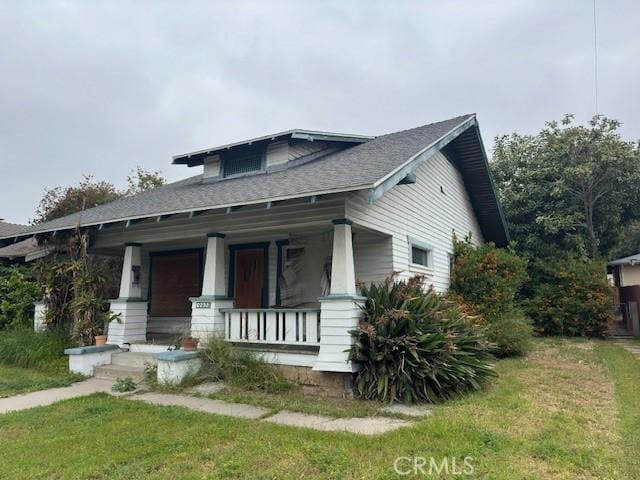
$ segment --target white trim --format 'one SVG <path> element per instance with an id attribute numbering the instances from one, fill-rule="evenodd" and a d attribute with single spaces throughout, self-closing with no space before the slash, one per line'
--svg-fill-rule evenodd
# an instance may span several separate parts
<path id="1" fill-rule="evenodd" d="M 379 186 L 398 172 L 410 164 L 418 157 L 438 143 L 444 138 L 445 138 L 461 128 L 468 123 L 467 128 L 475 124 L 476 122 L 476 117 L 474 113 L 470 118 L 452 128 L 448 132 L 441 136 L 430 144 L 419 151 L 393 170 L 374 183 L 374 188 Z"/>
<path id="2" fill-rule="evenodd" d="M 374 139 L 376 137 L 362 135 L 337 133 L 318 131 L 299 129 L 292 129 L 281 132 L 231 143 L 187 153 L 171 156 L 174 163 L 176 160 L 190 158 L 194 156 L 216 152 L 222 150 L 229 149 L 237 146 L 248 145 L 257 142 L 268 140 L 275 140 L 276 138 L 290 135 L 294 138 L 306 139 L 312 141 L 312 137 L 319 136 L 332 137 L 336 139 L 351 139 L 355 141 L 359 139 L 363 141 Z"/>
<path id="3" fill-rule="evenodd" d="M 427 270 L 420 273 L 433 273 L 434 267 L 434 247 L 430 244 L 414 237 L 407 236 L 408 252 L 409 266 L 410 270 L 414 270 L 418 271 Z M 416 248 L 427 253 L 427 265 L 419 264 L 413 262 L 413 248 Z"/>
<path id="4" fill-rule="evenodd" d="M 281 201 L 325 195 L 355 191 L 364 190 L 371 188 L 370 184 L 356 186 L 298 194 L 260 199 L 243 203 L 233 203 L 214 205 L 203 207 L 193 207 L 184 209 L 161 212 L 150 213 L 131 217 L 121 217 L 111 220 L 101 220 L 93 222 L 79 224 L 82 227 L 88 227 L 103 224 L 108 224 L 124 222 L 128 220 L 138 220 L 156 217 L 160 215 L 174 215 L 193 212 L 204 212 L 210 210 L 222 210 L 231 207 L 235 207 L 253 205 L 258 205 L 264 203 Z M 0 241 L 11 238 L 30 237 L 37 234 L 68 230 L 76 227 L 78 224 L 74 224 L 47 229 L 43 229 L 35 231 L 30 231 L 24 235 L 16 234 L 10 235 L 6 237 L 0 237 Z"/>

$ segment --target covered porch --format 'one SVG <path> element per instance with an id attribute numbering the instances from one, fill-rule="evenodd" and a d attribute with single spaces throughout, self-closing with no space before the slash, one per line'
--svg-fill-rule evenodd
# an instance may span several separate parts
<path id="1" fill-rule="evenodd" d="M 345 352 L 351 344 L 350 330 L 356 326 L 360 316 L 359 305 L 363 300 L 357 295 L 356 278 L 370 281 L 371 259 L 376 256 L 386 273 L 391 272 L 391 237 L 354 224 L 348 219 L 325 212 L 323 218 L 308 223 L 309 216 L 291 217 L 276 227 L 261 228 L 258 222 L 250 232 L 228 223 L 232 214 L 226 214 L 219 230 L 168 241 L 160 233 L 144 240 L 125 244 L 120 296 L 111 302 L 111 308 L 120 318 L 109 325 L 108 343 L 118 345 L 169 344 L 184 336 L 198 337 L 203 343 L 213 335 L 245 348 L 260 352 L 265 360 L 278 364 L 313 368 L 314 370 L 344 372 L 352 371 Z M 262 222 L 273 214 L 262 207 Z M 241 212 L 246 215 L 257 213 L 255 207 Z"/>

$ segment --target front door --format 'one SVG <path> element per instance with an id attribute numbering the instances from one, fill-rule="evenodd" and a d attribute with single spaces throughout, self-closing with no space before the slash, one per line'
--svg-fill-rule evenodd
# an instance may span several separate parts
<path id="1" fill-rule="evenodd" d="M 151 317 L 179 317 L 186 318 L 191 316 L 191 304 L 190 297 L 196 297 L 200 295 L 202 279 L 202 250 L 183 251 L 151 253 L 151 273 L 149 293 L 150 300 L 149 313 Z"/>
<path id="2" fill-rule="evenodd" d="M 262 302 L 264 285 L 265 261 L 264 250 L 260 249 L 244 249 L 236 251 L 235 266 L 235 283 L 234 288 L 236 308 L 259 308 L 263 307 Z"/>

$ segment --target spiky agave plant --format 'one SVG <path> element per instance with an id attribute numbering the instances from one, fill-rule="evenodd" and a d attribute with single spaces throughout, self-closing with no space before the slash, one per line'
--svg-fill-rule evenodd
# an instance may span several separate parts
<path id="1" fill-rule="evenodd" d="M 350 333 L 356 337 L 350 353 L 351 359 L 359 363 L 362 367 L 356 376 L 356 389 L 361 397 L 391 402 L 396 401 L 414 402 L 419 401 L 435 402 L 456 397 L 465 392 L 478 389 L 487 378 L 494 375 L 491 355 L 481 332 L 474 326 L 471 318 L 466 316 L 431 289 L 425 291 L 423 278 L 418 276 L 405 281 L 397 281 L 391 276 L 382 283 L 362 288 L 362 293 L 368 299 L 363 307 L 364 317 L 358 328 Z"/>

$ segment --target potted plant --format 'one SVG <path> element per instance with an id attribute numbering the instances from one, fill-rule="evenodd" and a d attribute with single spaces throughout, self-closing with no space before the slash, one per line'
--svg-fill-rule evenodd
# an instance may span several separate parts
<path id="1" fill-rule="evenodd" d="M 95 345 L 97 346 L 101 346 L 106 344 L 107 339 L 107 335 L 104 334 L 104 330 L 102 328 L 98 328 L 97 330 L 96 328 L 96 334 L 94 335 Z"/>
<path id="2" fill-rule="evenodd" d="M 199 342 L 199 338 L 189 336 L 182 339 L 182 349 L 185 351 L 193 351 L 197 350 L 197 347 Z"/>
<path id="3" fill-rule="evenodd" d="M 107 333 L 110 321 L 116 321 L 119 323 L 121 323 L 120 313 L 114 314 L 109 312 L 105 312 L 103 318 L 104 319 L 102 325 L 97 325 L 94 329 L 94 338 L 96 346 L 101 346 L 106 344 L 107 338 Z"/>

